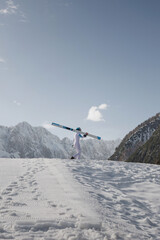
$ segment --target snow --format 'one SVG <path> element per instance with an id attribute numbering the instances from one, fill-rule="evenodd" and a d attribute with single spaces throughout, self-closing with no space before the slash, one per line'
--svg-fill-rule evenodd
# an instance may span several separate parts
<path id="1" fill-rule="evenodd" d="M 160 178 L 159 176 L 160 166 L 154 165 L 133 163 L 117 162 L 102 160 L 93 160 L 87 159 L 83 160 L 55 159 L 33 158 L 35 159 L 0 159 L 0 239 L 31 240 L 122 240 L 135 240 L 145 240 L 151 239 L 156 240 L 160 239 L 160 190 Z"/>

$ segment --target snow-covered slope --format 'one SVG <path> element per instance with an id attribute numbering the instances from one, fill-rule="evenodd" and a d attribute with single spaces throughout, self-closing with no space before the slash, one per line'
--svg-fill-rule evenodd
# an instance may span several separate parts
<path id="1" fill-rule="evenodd" d="M 38 158 L 42 157 L 49 158 L 69 158 L 74 152 L 72 145 L 72 141 L 65 137 L 62 141 L 56 136 L 52 134 L 43 127 L 33 127 L 26 122 L 22 122 L 14 127 L 7 128 L 7 127 L 0 126 L 0 157 L 13 158 Z M 81 140 L 82 150 L 82 158 L 101 159 L 107 159 L 114 151 L 116 146 L 119 144 L 120 140 L 114 141 L 108 141 L 88 139 L 89 140 Z"/>
<path id="2" fill-rule="evenodd" d="M 139 147 L 143 145 L 148 141 L 155 131 L 160 125 L 160 113 L 157 114 L 151 118 L 150 118 L 136 127 L 135 129 L 125 136 L 121 143 L 120 144 L 116 149 L 115 153 L 110 157 L 111 160 L 126 161 Z"/>
<path id="3" fill-rule="evenodd" d="M 55 159 L 11 159 L 0 159 L 0 239 L 27 240 L 149 240 L 160 240 L 160 190 L 160 180 L 159 176 L 160 166 L 102 160 L 91 160 L 87 159 L 83 160 Z"/>

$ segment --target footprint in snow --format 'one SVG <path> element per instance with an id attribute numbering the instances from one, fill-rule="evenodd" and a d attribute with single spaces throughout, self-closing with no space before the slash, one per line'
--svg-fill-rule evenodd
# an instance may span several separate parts
<path id="1" fill-rule="evenodd" d="M 48 201 L 49 207 L 51 207 L 56 208 L 57 206 L 57 205 L 50 201 Z"/>

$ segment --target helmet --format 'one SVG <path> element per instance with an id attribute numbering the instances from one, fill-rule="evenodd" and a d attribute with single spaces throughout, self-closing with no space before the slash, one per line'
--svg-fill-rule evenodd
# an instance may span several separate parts
<path id="1" fill-rule="evenodd" d="M 81 131 L 81 128 L 79 127 L 77 128 L 76 129 L 76 130 Z"/>

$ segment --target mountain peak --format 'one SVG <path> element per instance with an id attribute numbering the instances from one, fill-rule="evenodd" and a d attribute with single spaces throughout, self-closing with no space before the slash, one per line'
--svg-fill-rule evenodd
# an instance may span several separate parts
<path id="1" fill-rule="evenodd" d="M 24 121 L 19 123 L 14 127 L 17 127 L 24 128 L 28 127 L 32 128 L 32 127 L 28 122 Z"/>

